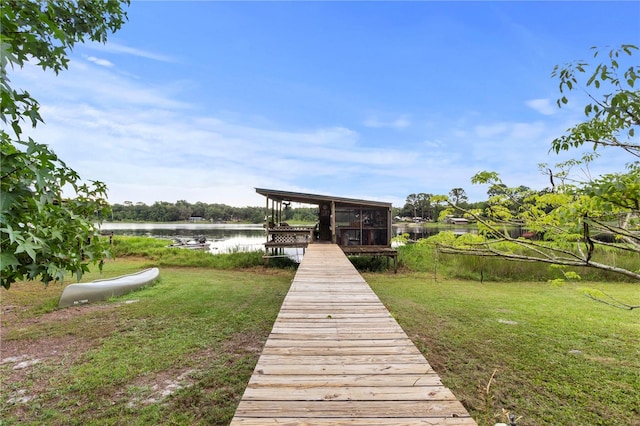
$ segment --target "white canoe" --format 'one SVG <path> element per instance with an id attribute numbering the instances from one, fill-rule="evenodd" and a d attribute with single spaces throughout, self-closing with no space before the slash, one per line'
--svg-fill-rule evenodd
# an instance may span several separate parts
<path id="1" fill-rule="evenodd" d="M 140 272 L 109 279 L 98 280 L 88 283 L 71 284 L 64 289 L 57 307 L 61 308 L 103 300 L 124 294 L 144 286 L 152 282 L 159 276 L 159 272 L 158 268 L 151 268 Z"/>

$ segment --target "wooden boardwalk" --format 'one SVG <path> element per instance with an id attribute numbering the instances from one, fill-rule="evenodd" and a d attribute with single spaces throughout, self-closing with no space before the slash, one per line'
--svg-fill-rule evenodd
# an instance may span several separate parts
<path id="1" fill-rule="evenodd" d="M 441 380 L 338 246 L 330 244 L 310 244 L 307 250 L 233 419 L 231 425 L 459 425 L 477 425 L 451 391 L 442 385 Z"/>

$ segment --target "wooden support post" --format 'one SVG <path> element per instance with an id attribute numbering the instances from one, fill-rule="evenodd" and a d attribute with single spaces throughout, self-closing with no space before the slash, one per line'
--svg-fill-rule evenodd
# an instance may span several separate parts
<path id="1" fill-rule="evenodd" d="M 335 201 L 331 201 L 331 223 L 332 239 L 332 243 L 335 244 L 337 243 L 336 219 L 336 214 Z"/>
<path id="2" fill-rule="evenodd" d="M 387 239 L 386 243 L 387 245 L 391 245 L 392 235 L 392 210 L 391 207 L 388 211 L 387 216 Z"/>

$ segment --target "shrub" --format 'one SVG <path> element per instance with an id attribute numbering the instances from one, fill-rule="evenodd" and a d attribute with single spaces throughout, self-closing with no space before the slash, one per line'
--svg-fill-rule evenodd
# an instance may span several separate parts
<path id="1" fill-rule="evenodd" d="M 493 281 L 544 281 L 553 280 L 563 277 L 563 271 L 570 270 L 575 271 L 583 280 L 598 281 L 630 282 L 630 278 L 622 275 L 594 268 L 583 267 L 569 268 L 559 268 L 543 262 L 531 262 L 507 260 L 497 257 L 487 257 L 458 254 L 447 254 L 439 252 L 436 246 L 436 242 L 446 242 L 455 237 L 452 233 L 443 232 L 438 235 L 421 240 L 414 244 L 405 245 L 398 248 L 400 264 L 407 269 L 418 272 L 432 272 L 443 277 Z M 594 261 L 610 264 L 617 264 L 627 269 L 640 269 L 640 260 L 632 253 L 627 253 L 620 250 L 608 249 L 595 252 Z M 512 243 L 501 243 L 501 250 L 509 250 L 515 253 L 522 253 L 522 247 Z"/>
<path id="2" fill-rule="evenodd" d="M 206 267 L 218 269 L 237 269 L 254 267 L 263 265 L 262 253 L 260 251 L 244 252 L 239 251 L 226 254 L 212 254 L 207 251 L 176 248 L 169 248 L 170 241 L 166 240 L 146 237 L 118 237 L 113 238 L 113 247 L 112 251 L 116 257 L 123 257 L 127 256 L 148 258 L 150 266 L 174 266 L 197 267 Z"/>

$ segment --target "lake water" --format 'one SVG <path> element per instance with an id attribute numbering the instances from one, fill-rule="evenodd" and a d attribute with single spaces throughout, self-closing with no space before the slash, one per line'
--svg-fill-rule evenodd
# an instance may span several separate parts
<path id="1" fill-rule="evenodd" d="M 121 223 L 103 223 L 100 228 L 102 232 L 116 235 L 143 236 L 173 240 L 184 240 L 205 237 L 210 244 L 210 251 L 215 254 L 242 251 L 252 251 L 263 250 L 266 239 L 263 225 L 243 224 L 201 224 L 195 223 L 191 224 L 143 223 Z"/>
<path id="2" fill-rule="evenodd" d="M 435 235 L 442 231 L 450 231 L 458 235 L 469 233 L 477 233 L 477 229 L 464 226 L 448 225 L 444 224 L 436 227 L 426 227 L 419 225 L 401 223 L 392 225 L 392 231 L 394 236 L 398 236 L 404 233 L 409 234 L 409 240 L 417 240 Z"/>
<path id="3" fill-rule="evenodd" d="M 101 231 L 105 233 L 112 233 L 116 235 L 144 236 L 174 240 L 184 240 L 205 237 L 210 244 L 209 251 L 214 254 L 242 251 L 254 251 L 263 250 L 266 239 L 264 228 L 262 224 L 220 224 L 198 223 L 112 223 L 108 222 L 101 225 Z M 452 225 L 444 225 L 440 227 L 426 227 L 408 224 L 395 224 L 392 231 L 394 236 L 406 233 L 410 235 L 410 239 L 416 240 L 434 235 L 441 231 L 451 231 L 455 233 L 462 234 L 475 231 L 474 229 Z M 295 259 L 300 259 L 302 255 L 302 249 L 286 249 L 285 253 Z"/>

